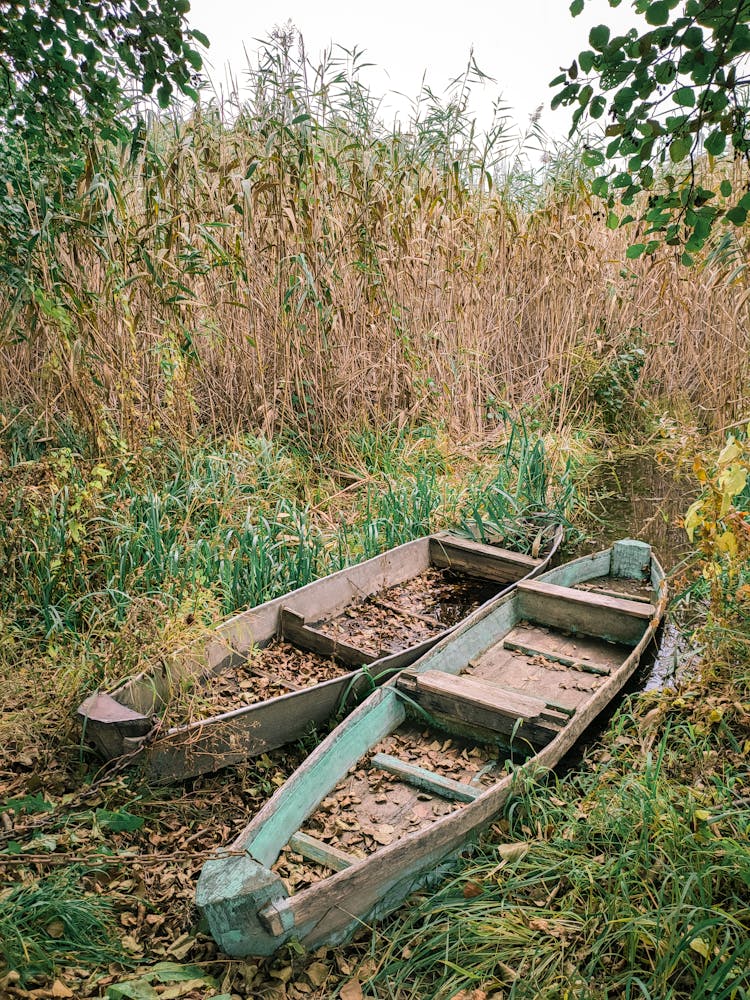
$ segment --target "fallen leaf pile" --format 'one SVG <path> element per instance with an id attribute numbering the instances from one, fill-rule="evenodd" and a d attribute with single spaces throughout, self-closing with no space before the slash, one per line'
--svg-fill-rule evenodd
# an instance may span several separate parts
<path id="1" fill-rule="evenodd" d="M 382 847 L 461 807 L 460 803 L 422 791 L 371 765 L 367 760 L 351 770 L 309 818 L 303 828 L 304 832 L 333 847 L 344 851 L 354 859 L 365 857 Z M 373 754 L 383 752 L 458 781 L 487 785 L 496 780 L 492 773 L 482 773 L 491 754 L 486 748 L 472 746 L 453 739 L 436 739 L 434 733 L 408 724 L 386 738 L 373 750 Z M 298 892 L 331 874 L 331 870 L 286 848 L 274 866 L 290 892 Z"/>
<path id="2" fill-rule="evenodd" d="M 163 720 L 165 724 L 177 724 L 204 719 L 245 706 L 259 703 L 319 683 L 347 672 L 348 668 L 335 661 L 280 640 L 274 640 L 267 646 L 253 649 L 245 662 L 193 686 L 188 694 L 178 697 L 169 706 Z"/>
<path id="3" fill-rule="evenodd" d="M 404 582 L 386 589 L 351 606 L 334 618 L 318 622 L 315 627 L 334 638 L 376 655 L 381 655 L 400 651 L 436 635 L 464 618 L 485 601 L 497 593 L 499 585 L 471 578 L 445 570 L 432 568 Z"/>

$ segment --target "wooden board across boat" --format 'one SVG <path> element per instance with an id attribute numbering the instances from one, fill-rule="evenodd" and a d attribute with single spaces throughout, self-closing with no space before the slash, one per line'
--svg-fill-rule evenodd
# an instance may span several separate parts
<path id="1" fill-rule="evenodd" d="M 299 739 L 330 720 L 343 701 L 354 700 L 370 691 L 375 682 L 410 664 L 471 615 L 497 599 L 520 580 L 532 579 L 546 568 L 563 539 L 558 527 L 539 555 L 534 557 L 441 532 L 403 545 L 244 612 L 222 623 L 198 649 L 183 649 L 159 662 L 158 666 L 125 681 L 110 692 L 95 692 L 79 706 L 85 738 L 106 760 L 129 755 L 156 780 L 180 779 L 218 769 Z M 426 586 L 435 599 L 422 607 L 414 595 Z M 228 692 L 217 711 L 216 699 L 222 691 Z M 377 617 L 382 626 L 367 625 Z"/>
<path id="2" fill-rule="evenodd" d="M 220 948 L 232 956 L 267 955 L 292 938 L 309 949 L 342 943 L 356 930 L 396 908 L 411 891 L 430 882 L 497 816 L 521 771 L 553 767 L 630 678 L 664 614 L 667 596 L 664 572 L 647 543 L 623 539 L 608 550 L 570 562 L 523 583 L 442 640 L 413 665 L 378 688 L 333 731 L 265 805 L 229 847 L 204 864 L 195 897 Z"/>

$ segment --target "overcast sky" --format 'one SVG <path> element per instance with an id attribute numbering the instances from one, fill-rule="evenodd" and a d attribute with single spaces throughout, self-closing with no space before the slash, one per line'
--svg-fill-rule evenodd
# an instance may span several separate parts
<path id="1" fill-rule="evenodd" d="M 551 95 L 547 83 L 586 46 L 590 26 L 605 22 L 618 34 L 637 22 L 627 0 L 613 11 L 605 0 L 588 0 L 583 13 L 573 20 L 569 12 L 569 0 L 460 0 L 449 3 L 439 0 L 380 0 L 366 5 L 353 0 L 225 0 L 191 0 L 190 22 L 209 36 L 208 70 L 217 88 L 226 87 L 227 67 L 240 82 L 247 62 L 244 52 L 258 49 L 257 39 L 266 37 L 273 27 L 291 20 L 303 34 L 308 55 L 313 60 L 330 42 L 366 50 L 367 61 L 377 65 L 365 79 L 377 98 L 390 91 L 416 98 L 424 75 L 432 89 L 440 91 L 464 69 L 472 45 L 478 66 L 497 81 L 476 94 L 475 105 L 484 120 L 494 98 L 501 94 L 519 125 L 525 125 L 530 114 L 543 103 L 548 109 Z M 568 111 L 545 112 L 542 121 L 548 133 L 562 137 L 567 131 Z M 392 96 L 384 103 L 385 117 L 406 116 L 407 102 Z"/>

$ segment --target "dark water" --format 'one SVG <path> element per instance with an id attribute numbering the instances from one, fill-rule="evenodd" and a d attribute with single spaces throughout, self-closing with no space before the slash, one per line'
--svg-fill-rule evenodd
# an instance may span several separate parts
<path id="1" fill-rule="evenodd" d="M 495 582 L 476 579 L 447 571 L 442 571 L 446 581 L 453 585 L 451 590 L 444 596 L 430 609 L 430 613 L 445 627 L 450 627 L 465 619 L 468 615 L 482 604 L 496 596 L 502 585 Z"/>
<path id="2" fill-rule="evenodd" d="M 668 575 L 678 573 L 692 551 L 681 521 L 690 503 L 697 497 L 698 488 L 695 480 L 659 463 L 652 455 L 639 455 L 623 457 L 599 467 L 589 482 L 592 512 L 595 519 L 589 530 L 594 539 L 577 549 L 576 555 L 598 550 L 623 537 L 638 538 L 649 543 Z M 693 653 L 681 632 L 679 618 L 670 610 L 657 638 L 628 687 L 629 691 L 658 689 L 670 685 L 693 661 Z M 670 596 L 674 596 L 674 586 L 670 586 Z"/>

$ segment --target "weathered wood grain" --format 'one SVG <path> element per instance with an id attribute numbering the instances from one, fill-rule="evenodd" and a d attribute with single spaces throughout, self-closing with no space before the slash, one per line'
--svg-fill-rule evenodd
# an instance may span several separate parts
<path id="1" fill-rule="evenodd" d="M 481 793 L 481 789 L 428 770 L 385 753 L 377 753 L 371 758 L 370 765 L 398 777 L 407 783 L 448 799 L 463 802 L 473 801 Z"/>
<path id="2" fill-rule="evenodd" d="M 433 565 L 446 568 L 469 575 L 497 581 L 501 583 L 511 583 L 522 579 L 541 565 L 542 561 L 528 556 L 465 539 L 443 535 L 438 538 L 433 538 L 430 543 L 430 555 Z"/>
<path id="3" fill-rule="evenodd" d="M 357 667 L 372 663 L 382 655 L 377 651 L 356 647 L 323 632 L 306 624 L 304 618 L 289 608 L 283 607 L 280 613 L 280 627 L 282 637 L 300 648 L 306 649 L 327 657 L 331 657 L 347 665 Z"/>
<path id="4" fill-rule="evenodd" d="M 497 685 L 463 676 L 458 677 L 433 671 L 424 673 L 412 674 L 404 673 L 399 676 L 398 688 L 406 692 L 417 704 L 430 713 L 437 714 L 449 728 L 453 719 L 462 724 L 459 731 L 463 733 L 474 731 L 476 739 L 482 739 L 483 731 L 485 740 L 494 733 L 543 746 L 556 735 L 565 720 L 560 718 L 560 713 L 547 707 L 544 701 L 508 690 Z"/>
<path id="5" fill-rule="evenodd" d="M 591 592 L 540 581 L 526 581 L 518 584 L 519 605 L 522 617 L 572 632 L 599 637 L 633 646 L 637 643 L 655 612 L 653 605 L 609 597 Z"/>
<path id="6" fill-rule="evenodd" d="M 349 867 L 358 860 L 355 856 L 322 841 L 303 832 L 299 831 L 289 839 L 289 848 L 309 860 L 328 868 L 333 871 L 341 871 Z"/>

